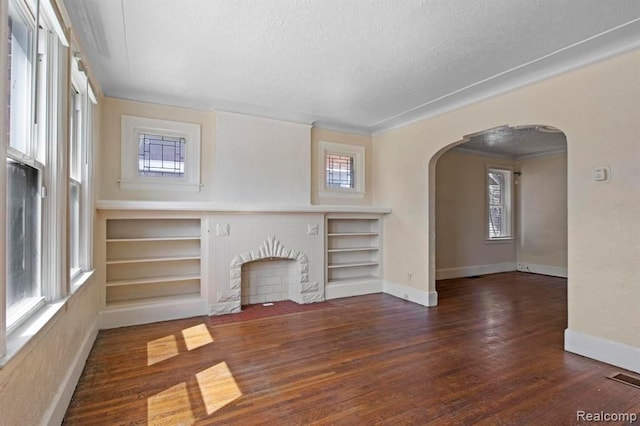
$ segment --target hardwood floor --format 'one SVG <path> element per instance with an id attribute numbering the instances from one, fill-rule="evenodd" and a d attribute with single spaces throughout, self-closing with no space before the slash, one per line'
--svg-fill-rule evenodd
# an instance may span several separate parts
<path id="1" fill-rule="evenodd" d="M 566 326 L 566 280 L 524 273 L 503 273 L 472 279 L 445 280 L 438 283 L 439 307 L 427 308 L 383 294 L 333 300 L 321 309 L 238 322 L 213 324 L 211 319 L 202 317 L 100 332 L 63 423 L 68 425 L 163 424 L 394 424 L 512 424 L 555 425 L 580 423 L 576 412 L 640 413 L 640 390 L 608 379 L 604 376 L 620 369 L 563 351 L 563 333 Z"/>

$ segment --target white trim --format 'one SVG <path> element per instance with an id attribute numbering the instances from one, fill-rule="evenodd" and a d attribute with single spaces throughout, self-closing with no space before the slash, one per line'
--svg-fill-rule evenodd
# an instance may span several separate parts
<path id="1" fill-rule="evenodd" d="M 387 207 L 367 206 L 351 206 L 345 205 L 341 206 L 323 205 L 265 205 L 227 204 L 223 205 L 206 202 L 180 202 L 180 203 L 160 201 L 103 200 L 96 201 L 97 210 L 126 210 L 177 211 L 219 212 L 268 213 L 363 213 L 386 214 L 391 213 L 391 209 Z"/>
<path id="2" fill-rule="evenodd" d="M 539 274 L 564 278 L 568 278 L 568 271 L 567 267 L 563 267 L 544 265 L 517 262 L 517 271 L 524 272 Z"/>
<path id="3" fill-rule="evenodd" d="M 96 319 L 90 328 L 74 359 L 70 364 L 58 390 L 53 398 L 53 402 L 44 415 L 42 424 L 53 426 L 61 424 L 71 401 L 74 392 L 92 348 L 98 334 L 98 321 Z"/>
<path id="4" fill-rule="evenodd" d="M 377 293 L 382 293 L 382 281 L 379 279 L 374 279 L 370 280 L 366 280 L 349 282 L 327 284 L 325 287 L 325 298 L 326 300 Z"/>
<path id="5" fill-rule="evenodd" d="M 120 307 L 108 308 L 99 312 L 99 323 L 100 329 L 106 329 L 164 321 L 186 318 L 195 316 L 208 315 L 209 313 L 207 300 L 200 297 L 194 297 L 186 300 L 167 299 L 166 301 L 146 304 L 142 300 L 140 304 Z"/>
<path id="6" fill-rule="evenodd" d="M 566 351 L 587 357 L 638 373 L 640 373 L 640 347 L 633 346 L 580 332 L 566 328 L 565 335 L 564 347 Z"/>
<path id="7" fill-rule="evenodd" d="M 448 268 L 443 268 L 436 270 L 436 280 L 459 278 L 472 276 L 515 271 L 516 269 L 516 262 L 504 262 L 504 263 L 480 265 Z"/>
<path id="8" fill-rule="evenodd" d="M 433 307 L 438 305 L 438 296 L 437 291 L 433 291 L 429 292 L 400 284 L 385 280 L 383 281 L 383 292 L 392 296 L 428 307 Z"/>
<path id="9" fill-rule="evenodd" d="M 121 169 L 120 188 L 124 190 L 133 190 L 184 191 L 200 192 L 200 185 L 201 126 L 198 124 L 133 116 L 121 115 Z M 184 177 L 179 178 L 139 176 L 138 171 L 139 166 L 138 159 L 138 138 L 140 133 L 149 133 L 183 138 L 186 140 L 185 149 Z"/>
<path id="10" fill-rule="evenodd" d="M 558 149 L 540 152 L 529 154 L 518 156 L 517 155 L 514 159 L 517 161 L 525 160 L 533 158 L 549 156 L 558 154 L 567 153 L 567 148 L 560 148 L 562 149 Z"/>
<path id="11" fill-rule="evenodd" d="M 317 154 L 318 162 L 318 187 L 317 192 L 319 197 L 330 198 L 330 197 L 345 198 L 364 198 L 365 194 L 365 175 L 366 171 L 365 150 L 364 146 L 331 142 L 321 140 L 318 144 L 318 150 Z M 330 154 L 353 157 L 355 170 L 354 177 L 354 188 L 335 188 L 326 186 L 326 156 Z"/>

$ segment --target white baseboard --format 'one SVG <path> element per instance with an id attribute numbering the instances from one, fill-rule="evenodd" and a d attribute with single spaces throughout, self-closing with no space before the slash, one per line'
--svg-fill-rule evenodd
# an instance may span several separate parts
<path id="1" fill-rule="evenodd" d="M 637 347 L 613 341 L 568 329 L 565 330 L 565 337 L 564 346 L 565 350 L 574 353 L 625 369 L 638 373 L 640 373 L 640 347 Z"/>
<path id="2" fill-rule="evenodd" d="M 512 271 L 516 270 L 516 262 L 507 262 L 503 263 L 482 265 L 460 267 L 448 268 L 444 268 L 436 270 L 436 280 L 440 280 L 473 276 L 477 275 L 481 275 Z"/>
<path id="3" fill-rule="evenodd" d="M 367 280 L 348 282 L 328 283 L 325 288 L 325 299 L 327 300 L 339 298 L 355 296 L 378 293 L 382 292 L 382 281 L 378 279 L 374 280 Z"/>
<path id="4" fill-rule="evenodd" d="M 568 277 L 568 271 L 566 267 L 562 267 L 524 263 L 517 263 L 517 270 L 523 272 L 527 272 L 544 275 L 566 278 Z"/>
<path id="5" fill-rule="evenodd" d="M 180 300 L 181 299 L 169 300 L 161 302 L 126 306 L 114 308 L 109 308 L 99 313 L 99 321 L 100 329 L 106 329 L 164 321 L 200 316 L 209 315 L 207 299 L 199 298 Z"/>
<path id="6" fill-rule="evenodd" d="M 385 280 L 383 283 L 383 292 L 390 295 L 428 307 L 437 306 L 438 300 L 437 291 L 429 292 L 389 281 Z"/>
<path id="7" fill-rule="evenodd" d="M 53 399 L 53 402 L 43 417 L 43 424 L 51 426 L 60 425 L 63 420 L 84 367 L 97 336 L 98 332 L 98 321 L 96 320 L 90 328 L 75 357 L 71 363 L 59 388 Z"/>

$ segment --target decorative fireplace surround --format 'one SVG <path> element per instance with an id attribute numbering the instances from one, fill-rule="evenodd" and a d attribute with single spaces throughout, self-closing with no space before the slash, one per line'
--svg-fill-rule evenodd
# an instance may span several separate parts
<path id="1" fill-rule="evenodd" d="M 214 315 L 241 312 L 241 288 L 242 266 L 249 262 L 268 259 L 289 259 L 295 261 L 297 270 L 294 281 L 289 283 L 288 289 L 289 299 L 299 303 L 311 303 L 324 300 L 324 259 L 323 255 L 324 239 L 324 216 L 320 214 L 272 214 L 274 215 L 215 216 L 216 224 L 210 224 L 210 229 L 215 229 L 215 234 L 212 238 L 213 246 L 213 266 L 214 280 L 216 288 L 214 296 L 215 302 L 210 305 L 210 314 Z"/>

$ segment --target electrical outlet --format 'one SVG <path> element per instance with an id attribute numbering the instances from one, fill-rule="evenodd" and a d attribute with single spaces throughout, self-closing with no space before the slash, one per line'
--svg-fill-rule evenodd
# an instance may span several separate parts
<path id="1" fill-rule="evenodd" d="M 413 279 L 413 274 L 414 276 L 413 272 L 409 272 L 408 271 L 407 276 L 408 281 L 412 281 Z"/>

